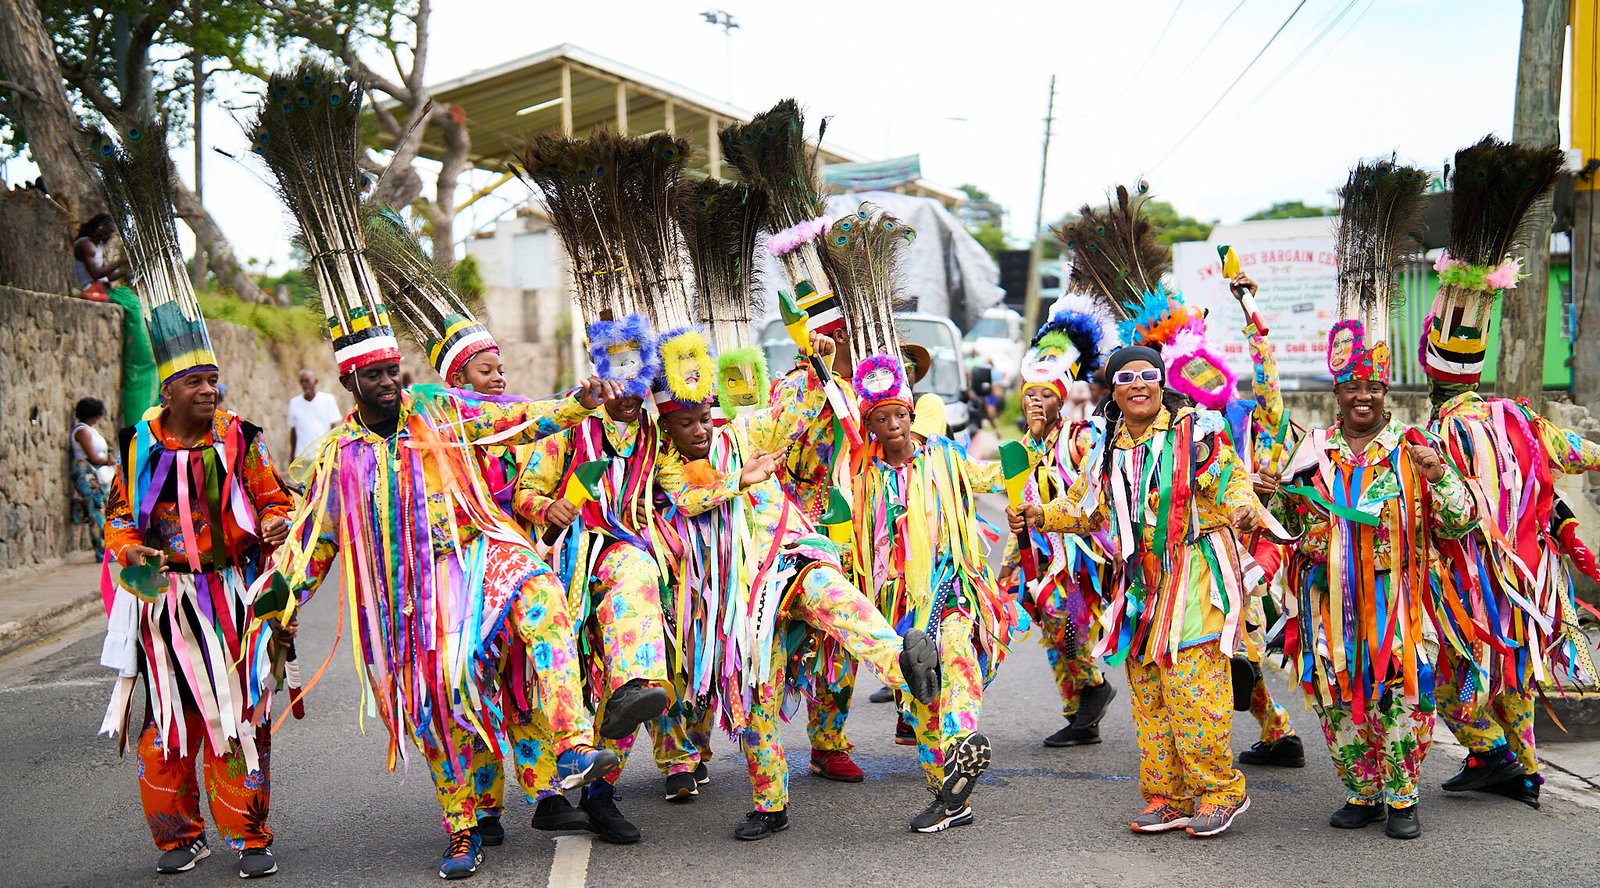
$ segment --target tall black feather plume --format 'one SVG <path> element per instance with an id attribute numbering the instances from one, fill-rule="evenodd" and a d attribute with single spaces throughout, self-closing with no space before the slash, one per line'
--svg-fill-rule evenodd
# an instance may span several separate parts
<path id="1" fill-rule="evenodd" d="M 369 204 L 363 207 L 366 257 L 388 298 L 387 306 L 395 323 L 425 353 L 442 338 L 453 317 L 481 318 L 481 300 L 463 296 L 433 262 L 415 235 L 390 208 Z"/>
<path id="2" fill-rule="evenodd" d="M 252 128 L 253 146 L 274 174 L 280 194 L 298 223 L 297 238 L 306 251 L 330 322 L 347 331 L 357 312 L 377 320 L 385 315 L 379 284 L 365 258 L 360 203 L 363 178 L 358 160 L 362 151 L 360 112 L 363 92 L 352 76 L 308 58 L 268 78 L 266 94 Z"/>
<path id="3" fill-rule="evenodd" d="M 1053 230 L 1054 235 L 1069 249 L 1072 265 L 1070 283 L 1073 288 L 1097 296 L 1118 319 L 1130 316 L 1126 303 L 1137 303 L 1146 292 L 1154 292 L 1163 276 L 1171 267 L 1171 248 L 1158 241 L 1152 224 L 1142 212 L 1143 205 L 1150 198 L 1148 183 L 1140 179 L 1131 190 L 1124 186 L 1116 186 L 1113 199 L 1104 207 L 1081 206 L 1077 219 Z"/>
<path id="4" fill-rule="evenodd" d="M 1502 141 L 1489 134 L 1476 144 L 1457 152 L 1452 178 L 1453 197 L 1448 251 L 1451 257 L 1471 265 L 1497 266 L 1521 245 L 1520 228 L 1530 205 L 1552 187 L 1564 163 L 1563 151 L 1557 146 L 1538 148 Z"/>
<path id="5" fill-rule="evenodd" d="M 1399 165 L 1393 158 L 1373 163 L 1361 162 L 1352 170 L 1346 183 L 1339 191 L 1341 206 L 1337 239 L 1339 310 L 1341 319 L 1362 321 L 1369 344 L 1388 340 L 1389 315 L 1403 303 L 1403 292 L 1394 277 L 1400 265 L 1417 254 L 1416 235 L 1421 225 L 1421 199 L 1428 175 L 1413 167 Z"/>
<path id="6" fill-rule="evenodd" d="M 765 192 L 746 182 L 722 182 L 706 179 L 680 182 L 675 194 L 675 212 L 688 242 L 691 267 L 705 318 L 709 322 L 719 353 L 742 346 L 749 337 L 752 312 L 752 288 L 757 274 L 756 255 L 761 221 L 767 209 Z"/>
<path id="7" fill-rule="evenodd" d="M 829 273 L 838 289 L 855 356 L 859 360 L 873 354 L 899 355 L 899 339 L 894 320 L 894 311 L 906 307 L 900 271 L 905 251 L 915 239 L 916 231 L 892 214 L 882 211 L 870 203 L 862 203 L 856 212 L 835 221 L 824 237 L 824 254 Z"/>

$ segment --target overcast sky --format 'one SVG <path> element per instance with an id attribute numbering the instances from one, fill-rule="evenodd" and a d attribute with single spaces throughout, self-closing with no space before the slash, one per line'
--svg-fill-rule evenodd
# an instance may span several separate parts
<path id="1" fill-rule="evenodd" d="M 1356 159 L 1392 152 L 1435 171 L 1452 152 L 1491 131 L 1510 137 L 1522 5 L 1512 0 L 1133 0 L 1126 2 L 866 2 L 806 5 L 770 0 L 715 0 L 742 25 L 731 34 L 732 96 L 724 34 L 699 17 L 710 1 L 547 3 L 505 0 L 450 0 L 435 3 L 430 81 L 444 81 L 567 42 L 754 112 L 794 95 L 814 118 L 830 115 L 829 142 L 870 158 L 920 153 L 925 178 L 950 187 L 970 182 L 990 192 L 1008 211 L 1007 230 L 1025 239 L 1034 219 L 1048 81 L 1057 75 L 1056 120 L 1044 206 L 1046 221 L 1102 196 L 1109 185 L 1145 175 L 1155 193 L 1191 215 L 1230 222 L 1282 199 L 1326 204 Z M 206 200 L 243 257 L 281 258 L 287 251 L 284 212 L 255 174 L 214 156 L 207 169 Z M 207 142 L 230 151 L 243 147 L 237 126 L 219 112 L 208 119 Z M 1298 12 L 1255 65 L 1207 117 L 1210 108 L 1297 6 Z M 524 186 L 511 182 L 501 192 L 521 199 Z"/>

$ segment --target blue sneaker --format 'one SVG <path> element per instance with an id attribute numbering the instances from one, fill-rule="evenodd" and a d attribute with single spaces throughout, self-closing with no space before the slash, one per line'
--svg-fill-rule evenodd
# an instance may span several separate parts
<path id="1" fill-rule="evenodd" d="M 476 871 L 484 856 L 481 839 L 476 833 L 469 829 L 455 832 L 450 835 L 450 843 L 441 861 L 439 875 L 442 879 L 451 880 L 470 878 Z"/>
<path id="2" fill-rule="evenodd" d="M 557 774 L 562 791 L 582 787 L 619 768 L 621 761 L 615 752 L 584 745 L 576 745 L 560 754 L 557 761 Z"/>

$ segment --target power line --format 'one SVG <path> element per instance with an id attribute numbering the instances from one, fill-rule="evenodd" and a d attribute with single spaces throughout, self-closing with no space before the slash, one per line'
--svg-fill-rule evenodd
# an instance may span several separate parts
<path id="1" fill-rule="evenodd" d="M 1177 83 L 1181 82 L 1184 76 L 1205 53 L 1236 13 L 1249 1 L 1241 0 L 1226 16 L 1211 35 L 1202 44 L 1200 48 L 1184 67 L 1172 80 L 1165 91 L 1154 102 L 1158 104 L 1169 95 Z"/>
<path id="2" fill-rule="evenodd" d="M 1167 21 L 1147 55 L 1130 79 L 1129 83 L 1136 81 L 1148 64 L 1153 58 L 1176 18 L 1183 4 L 1183 0 L 1178 0 Z"/>
<path id="3" fill-rule="evenodd" d="M 1262 57 L 1306 4 L 1307 0 L 1301 0 L 1289 15 L 1247 65 L 1211 106 L 1162 158 L 1154 166 L 1159 167 L 1180 147 L 1190 138 L 1225 99 L 1245 76 Z"/>
<path id="4" fill-rule="evenodd" d="M 1349 13 L 1360 0 L 1350 0 L 1316 36 L 1307 43 L 1245 106 L 1243 110 L 1232 119 L 1236 121 L 1244 117 L 1267 95 L 1279 86 L 1290 72 L 1309 56 L 1316 48 Z M 1370 0 L 1368 5 L 1335 42 L 1330 45 L 1329 51 L 1338 46 L 1376 1 Z"/>

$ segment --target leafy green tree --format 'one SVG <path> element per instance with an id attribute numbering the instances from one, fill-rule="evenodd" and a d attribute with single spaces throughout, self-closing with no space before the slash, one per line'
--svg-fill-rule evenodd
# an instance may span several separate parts
<path id="1" fill-rule="evenodd" d="M 990 194 L 977 186 L 970 184 L 958 186 L 968 199 L 956 208 L 955 213 L 967 231 L 993 256 L 1008 248 L 1008 241 L 1003 228 L 1005 209 L 992 199 Z"/>
<path id="2" fill-rule="evenodd" d="M 1299 200 L 1276 202 L 1266 209 L 1256 212 L 1244 217 L 1246 221 L 1333 216 L 1337 211 L 1332 207 L 1309 205 Z"/>

